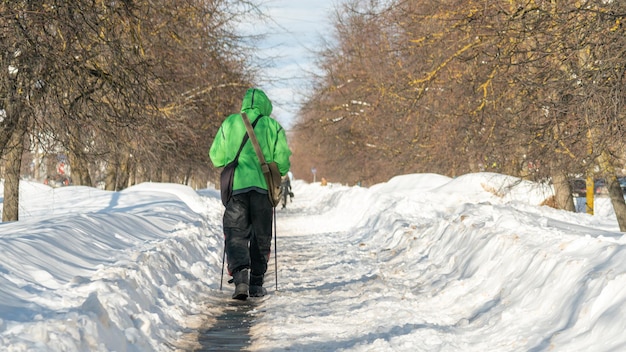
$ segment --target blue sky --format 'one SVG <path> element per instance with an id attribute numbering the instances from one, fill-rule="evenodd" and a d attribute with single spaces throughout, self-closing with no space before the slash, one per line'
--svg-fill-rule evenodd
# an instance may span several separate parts
<path id="1" fill-rule="evenodd" d="M 268 0 L 262 6 L 263 12 L 270 17 L 270 21 L 262 21 L 242 27 L 243 33 L 267 33 L 265 39 L 260 42 L 258 54 L 259 58 L 272 58 L 273 65 L 262 71 L 261 76 L 260 88 L 266 91 L 274 106 L 274 116 L 285 128 L 289 129 L 294 121 L 300 104 L 306 96 L 311 82 L 309 73 L 315 71 L 314 61 L 315 57 L 313 51 L 319 48 L 323 40 L 327 40 L 332 33 L 330 23 L 338 0 L 297 1 L 291 0 Z"/>

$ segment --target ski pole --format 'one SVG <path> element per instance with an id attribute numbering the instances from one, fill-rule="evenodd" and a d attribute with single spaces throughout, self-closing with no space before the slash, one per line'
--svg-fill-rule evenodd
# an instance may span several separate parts
<path id="1" fill-rule="evenodd" d="M 276 213 L 275 208 L 274 208 L 273 212 L 274 222 L 273 220 L 274 234 L 274 252 L 275 276 L 275 282 L 276 292 L 278 289 L 278 280 L 277 259 L 277 243 L 276 236 L 277 238 Z"/>
<path id="2" fill-rule="evenodd" d="M 225 242 L 224 245 L 223 255 L 222 262 L 221 274 L 220 285 L 220 291 L 222 291 L 223 279 L 224 268 L 225 262 Z"/>

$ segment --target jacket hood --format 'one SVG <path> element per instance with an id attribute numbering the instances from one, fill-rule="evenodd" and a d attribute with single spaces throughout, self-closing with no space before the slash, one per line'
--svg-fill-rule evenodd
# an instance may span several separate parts
<path id="1" fill-rule="evenodd" d="M 257 88 L 249 88 L 246 92 L 242 102 L 241 112 L 249 113 L 253 111 L 257 113 L 255 115 L 271 116 L 272 111 L 273 107 L 271 102 L 264 92 Z"/>

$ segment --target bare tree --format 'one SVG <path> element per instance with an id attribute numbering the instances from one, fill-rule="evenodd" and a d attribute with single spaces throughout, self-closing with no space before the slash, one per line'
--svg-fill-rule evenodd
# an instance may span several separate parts
<path id="1" fill-rule="evenodd" d="M 210 142 L 207 137 L 213 135 L 226 110 L 232 111 L 240 101 L 240 92 L 251 84 L 250 62 L 239 51 L 241 38 L 234 34 L 231 23 L 239 13 L 257 11 L 253 3 L 236 0 L 194 0 L 181 3 L 147 0 L 129 2 L 40 0 L 27 1 L 0 2 L 0 17 L 4 24 L 0 31 L 0 73 L 0 93 L 3 118 L 0 124 L 0 153 L 17 162 L 17 142 L 24 133 L 39 146 L 51 146 L 50 152 L 64 153 L 71 162 L 77 184 L 90 184 L 105 177 L 96 174 L 108 167 L 110 184 L 108 189 L 120 189 L 136 181 L 137 170 L 151 170 L 150 175 L 169 174 L 168 179 L 177 182 L 190 178 L 192 167 L 207 178 L 209 169 L 206 154 Z M 17 194 L 17 184 L 5 182 L 5 194 Z M 10 179 L 19 179 L 19 163 L 6 170 L 14 172 Z M 5 198 L 5 207 L 17 206 L 18 199 Z M 17 220 L 17 213 L 4 219 Z M 4 149 L 11 141 L 11 150 Z"/>
<path id="2" fill-rule="evenodd" d="M 453 175 L 469 171 L 495 171 L 537 180 L 551 180 L 555 186 L 557 207 L 574 209 L 568 179 L 573 175 L 585 175 L 601 165 L 604 170 L 623 161 L 623 136 L 624 37 L 623 19 L 626 8 L 620 2 L 588 1 L 581 3 L 541 1 L 419 1 L 405 0 L 392 2 L 354 1 L 339 9 L 335 25 L 336 41 L 320 54 L 320 66 L 323 71 L 312 96 L 304 106 L 301 119 L 296 128 L 297 151 L 314 152 L 306 157 L 327 168 L 329 174 L 345 182 L 360 178 L 367 166 L 373 165 L 373 173 L 365 173 L 366 181 L 376 182 L 403 172 L 436 172 Z M 350 102 L 368 102 L 356 115 Z M 623 196 L 616 196 L 616 202 L 623 202 Z M 599 162 L 602 154 L 608 162 Z"/>

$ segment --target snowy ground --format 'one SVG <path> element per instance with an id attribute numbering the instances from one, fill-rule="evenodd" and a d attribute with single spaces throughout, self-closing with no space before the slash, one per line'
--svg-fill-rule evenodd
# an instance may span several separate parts
<path id="1" fill-rule="evenodd" d="M 502 175 L 483 173 L 451 178 L 432 174 L 404 175 L 370 188 L 294 183 L 295 199 L 286 209 L 278 209 L 278 292 L 275 288 L 273 262 L 266 283 L 270 295 L 258 303 L 251 312 L 250 351 L 626 351 L 626 238 L 620 233 L 607 199 L 597 198 L 596 215 L 563 212 L 537 205 L 550 195 L 547 188 Z M 221 204 L 214 189 L 196 191 L 181 185 L 145 183 L 117 193 L 82 187 L 51 188 L 27 182 L 22 184 L 20 222 L 0 224 L 0 351 L 161 351 L 183 349 L 194 329 L 210 324 L 225 309 L 221 304 L 233 288 L 224 282 L 224 291 L 219 290 L 222 255 Z"/>

